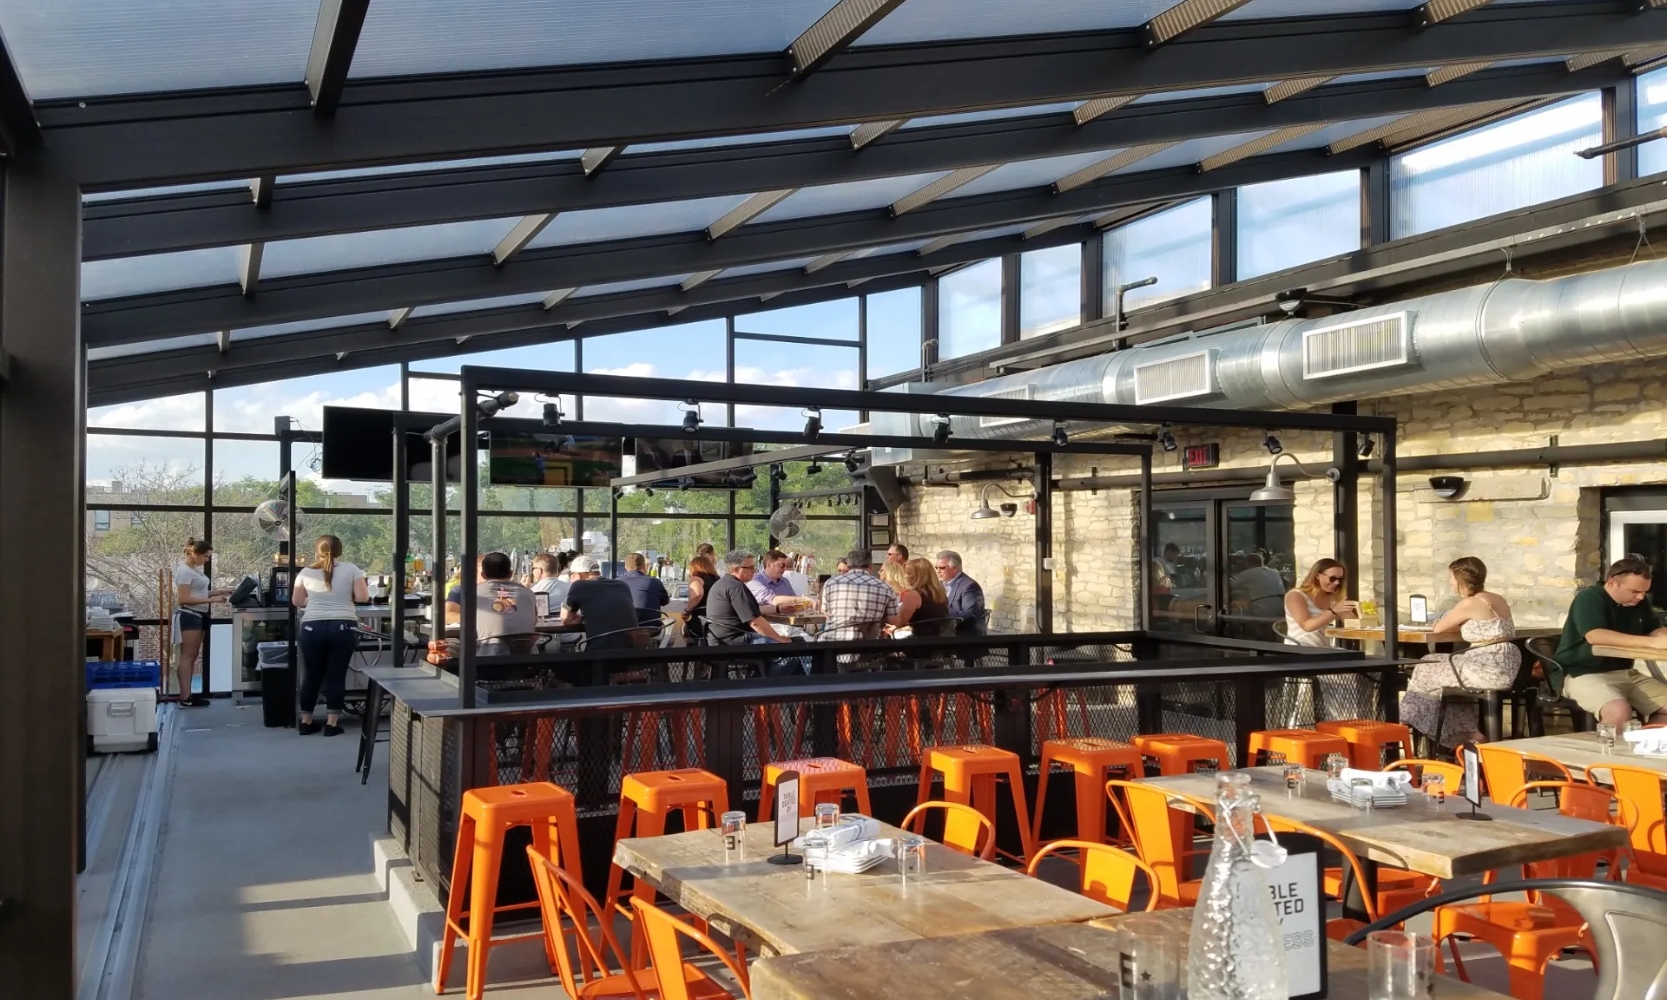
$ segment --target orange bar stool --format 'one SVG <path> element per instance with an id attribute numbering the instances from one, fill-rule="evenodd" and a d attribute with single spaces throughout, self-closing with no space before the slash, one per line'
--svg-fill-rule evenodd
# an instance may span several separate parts
<path id="1" fill-rule="evenodd" d="M 543 931 L 493 940 L 492 931 L 496 913 L 537 908 L 537 902 L 498 907 L 496 901 L 505 835 L 511 827 L 531 826 L 534 848 L 577 878 L 581 876 L 576 810 L 572 793 L 546 781 L 475 789 L 464 792 L 435 988 L 438 994 L 445 991 L 457 939 L 463 936 L 467 949 L 466 998 L 479 1000 L 484 990 L 490 949 L 502 943 L 543 936 Z M 469 892 L 467 931 L 463 929 L 465 890 Z"/>
<path id="2" fill-rule="evenodd" d="M 615 839 L 659 836 L 664 834 L 667 816 L 674 810 L 681 810 L 685 830 L 705 829 L 716 825 L 717 817 L 729 809 L 726 781 L 701 768 L 630 773 L 623 777 Z M 604 906 L 615 907 L 627 892 L 652 900 L 654 890 L 645 883 L 638 883 L 630 890 L 621 890 L 625 870 L 615 863 L 611 868 Z"/>
<path id="3" fill-rule="evenodd" d="M 1164 733 L 1133 736 L 1131 741 L 1144 757 L 1152 758 L 1157 762 L 1160 775 L 1180 775 L 1192 772 L 1198 763 L 1209 763 L 1221 770 L 1231 765 L 1228 749 L 1224 742 L 1187 733 Z"/>
<path id="4" fill-rule="evenodd" d="M 1032 832 L 1033 843 L 1041 844 L 1041 826 L 1050 772 L 1055 764 L 1068 767 L 1074 772 L 1077 816 L 1077 839 L 1097 843 L 1106 841 L 1106 799 L 1103 790 L 1108 777 L 1140 778 L 1143 773 L 1143 759 L 1140 751 L 1130 744 L 1106 738 L 1079 737 L 1046 740 L 1042 746 Z M 1124 838 L 1130 837 L 1130 831 L 1124 830 L 1120 832 Z"/>
<path id="5" fill-rule="evenodd" d="M 1286 729 L 1251 732 L 1248 741 L 1248 749 L 1254 764 L 1261 759 L 1262 754 L 1282 753 L 1287 762 L 1300 764 L 1306 768 L 1323 768 L 1327 756 L 1333 752 L 1348 756 L 1350 748 L 1348 743 L 1343 737 L 1311 730 Z"/>
<path id="6" fill-rule="evenodd" d="M 1348 743 L 1352 767 L 1364 770 L 1379 770 L 1390 761 L 1385 761 L 1385 748 L 1394 747 L 1394 757 L 1389 760 L 1411 758 L 1412 740 L 1410 728 L 1402 724 L 1362 719 L 1317 722 L 1315 728 L 1319 732 L 1340 737 Z"/>
<path id="7" fill-rule="evenodd" d="M 974 807 L 994 824 L 997 777 L 1005 777 L 1009 784 L 1022 844 L 1022 860 L 1027 860 L 1036 851 L 1027 806 L 1020 758 L 1015 753 L 985 744 L 976 743 L 935 747 L 928 751 L 922 761 L 917 804 L 929 801 L 933 772 L 942 773 L 944 780 L 944 800 Z"/>
<path id="8" fill-rule="evenodd" d="M 772 818 L 777 783 L 784 772 L 793 771 L 799 774 L 799 807 L 801 818 L 814 815 L 814 806 L 827 801 L 842 806 L 845 793 L 851 793 L 861 814 L 871 816 L 866 769 L 858 765 L 836 758 L 824 757 L 782 761 L 766 765 L 761 789 L 758 822 L 767 822 Z"/>

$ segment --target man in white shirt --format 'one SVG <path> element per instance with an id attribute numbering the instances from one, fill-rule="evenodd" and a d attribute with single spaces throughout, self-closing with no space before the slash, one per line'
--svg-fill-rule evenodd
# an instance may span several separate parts
<path id="1" fill-rule="evenodd" d="M 567 596 L 570 581 L 562 574 L 558 557 L 549 553 L 541 553 L 533 558 L 531 571 L 532 581 L 530 589 L 534 592 L 549 594 L 548 607 L 552 615 L 556 614 Z"/>

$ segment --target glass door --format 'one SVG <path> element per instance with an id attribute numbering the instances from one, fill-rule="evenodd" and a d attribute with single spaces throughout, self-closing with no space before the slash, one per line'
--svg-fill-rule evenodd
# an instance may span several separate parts
<path id="1" fill-rule="evenodd" d="M 1169 504 L 1154 508 L 1154 523 L 1150 538 L 1152 549 L 1149 553 L 1153 628 L 1158 631 L 1214 634 L 1217 597 L 1216 546 L 1213 541 L 1217 534 L 1215 503 Z"/>
<path id="2" fill-rule="evenodd" d="M 1274 624 L 1283 620 L 1283 597 L 1295 583 L 1293 510 L 1291 505 L 1251 504 L 1235 491 L 1227 496 L 1190 493 L 1155 497 L 1150 559 L 1153 630 L 1277 642 Z"/>
<path id="3" fill-rule="evenodd" d="M 1226 608 L 1218 618 L 1220 636 L 1276 642 L 1275 624 L 1284 618 L 1284 595 L 1295 586 L 1293 507 L 1289 505 L 1222 501 L 1224 584 Z"/>
<path id="4" fill-rule="evenodd" d="M 1637 555 L 1655 569 L 1650 602 L 1655 608 L 1667 608 L 1667 509 L 1616 511 L 1609 513 L 1609 535 L 1605 566 L 1627 555 Z"/>

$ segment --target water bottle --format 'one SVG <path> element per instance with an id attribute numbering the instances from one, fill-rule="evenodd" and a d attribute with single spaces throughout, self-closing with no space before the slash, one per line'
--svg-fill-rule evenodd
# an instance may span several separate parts
<path id="1" fill-rule="evenodd" d="M 1287 1000 L 1288 990 L 1283 958 L 1283 938 L 1262 867 L 1274 860 L 1255 851 L 1254 820 L 1258 798 L 1249 791 L 1249 774 L 1226 772 L 1217 777 L 1217 808 L 1214 839 L 1204 879 L 1198 897 L 1189 940 L 1188 979 L 1190 1000 Z"/>

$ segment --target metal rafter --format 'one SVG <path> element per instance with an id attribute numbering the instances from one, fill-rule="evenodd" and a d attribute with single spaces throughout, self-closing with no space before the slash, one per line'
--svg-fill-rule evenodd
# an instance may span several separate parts
<path id="1" fill-rule="evenodd" d="M 681 282 L 679 287 L 685 292 L 691 291 L 721 274 L 723 269 L 710 269 L 693 274 Z"/>
<path id="2" fill-rule="evenodd" d="M 623 144 L 585 149 L 580 156 L 580 164 L 585 176 L 589 177 L 594 175 L 614 160 L 624 149 Z"/>
<path id="3" fill-rule="evenodd" d="M 254 296 L 259 282 L 264 245 L 259 241 L 245 245 L 241 250 L 239 265 L 239 284 L 244 297 Z"/>
<path id="4" fill-rule="evenodd" d="M 905 124 L 906 119 L 893 119 L 881 121 L 861 123 L 849 134 L 849 140 L 854 150 L 860 150 L 881 138 L 885 137 Z"/>
<path id="5" fill-rule="evenodd" d="M 1053 189 L 1057 192 L 1066 192 L 1082 186 L 1111 173 L 1123 169 L 1173 146 L 1175 142 L 1163 142 L 1130 147 L 1080 169 L 1054 182 Z"/>
<path id="6" fill-rule="evenodd" d="M 1395 13 L 1278 19 L 1276 31 L 1265 21 L 1217 20 L 1149 52 L 1140 28 L 877 47 L 848 53 L 839 72 L 819 75 L 814 84 L 779 89 L 783 61 L 778 54 L 355 81 L 353 100 L 341 108 L 352 127 L 316 129 L 305 90 L 268 86 L 235 91 L 134 95 L 42 103 L 35 111 L 57 155 L 86 190 L 394 163 L 772 131 L 1079 99 L 1081 95 L 1160 92 L 1303 76 L 1426 67 L 1452 62 L 1567 56 L 1574 52 L 1667 44 L 1667 11 L 1636 12 L 1615 0 L 1569 0 L 1565 3 L 1487 6 L 1429 30 Z"/>
<path id="7" fill-rule="evenodd" d="M 821 256 L 807 264 L 804 269 L 805 274 L 813 274 L 842 261 L 852 256 L 857 251 L 840 251 Z"/>
<path id="8" fill-rule="evenodd" d="M 1453 63 L 1434 68 L 1427 73 L 1425 77 L 1426 84 L 1433 88 L 1485 69 L 1494 64 L 1490 61 L 1474 61 L 1470 62 Z"/>
<path id="9" fill-rule="evenodd" d="M 1270 105 L 1324 85 L 1336 78 L 1331 75 L 1317 75 L 1291 78 L 1275 84 L 1263 92 L 1264 100 Z"/>
<path id="10" fill-rule="evenodd" d="M 1569 74 L 1559 64 L 1494 68 L 1431 90 L 1420 77 L 1327 86 L 1270 105 L 1257 93 L 1133 105 L 1079 127 L 1064 113 L 1002 121 L 999 128 L 961 124 L 905 129 L 853 156 L 844 137 L 800 139 L 765 147 L 727 147 L 626 155 L 601 174 L 587 178 L 576 160 L 506 165 L 284 184 L 277 191 L 270 211 L 256 211 L 239 191 L 204 192 L 95 202 L 85 206 L 83 254 L 90 259 L 321 235 L 335 232 L 700 198 L 939 171 L 977 164 L 1119 149 L 1133 145 L 1248 130 L 1268 130 L 1320 120 L 1362 119 L 1502 99 L 1571 93 L 1624 83 L 1632 78 L 1622 65 L 1612 63 Z"/>
<path id="11" fill-rule="evenodd" d="M 893 216 L 900 216 L 937 200 L 997 169 L 1002 164 L 988 164 L 957 169 L 902 197 L 891 205 L 890 210 Z"/>
<path id="12" fill-rule="evenodd" d="M 1319 130 L 1326 126 L 1322 123 L 1290 127 L 1265 134 L 1238 146 L 1204 158 L 1199 164 L 1200 171 L 1207 172 L 1274 149 L 1284 144 Z"/>
<path id="13" fill-rule="evenodd" d="M 1427 27 L 1490 4 L 1491 0 L 1429 0 L 1415 12 L 1415 19 L 1421 27 Z"/>
<path id="14" fill-rule="evenodd" d="M 492 252 L 494 263 L 501 266 L 540 234 L 556 216 L 555 212 L 530 214 L 522 218 L 497 245 Z"/>
<path id="15" fill-rule="evenodd" d="M 757 216 L 765 212 L 794 193 L 796 189 L 785 189 L 758 193 L 751 196 L 744 202 L 711 224 L 706 231 L 707 240 L 716 240 L 742 226 Z"/>
<path id="16" fill-rule="evenodd" d="M 322 118 L 336 114 L 344 90 L 352 60 L 368 10 L 370 0 L 320 0 L 313 39 L 307 63 L 305 78 L 314 113 Z"/>
<path id="17" fill-rule="evenodd" d="M 1088 99 L 1072 110 L 1073 119 L 1078 126 L 1085 125 L 1095 119 L 1128 106 L 1138 99 L 1139 95 L 1132 94 Z"/>
<path id="18" fill-rule="evenodd" d="M 265 210 L 271 208 L 277 179 L 271 175 L 264 175 L 250 180 L 251 201 L 255 208 Z"/>
<path id="19" fill-rule="evenodd" d="M 794 62 L 794 77 L 801 78 L 811 73 L 848 46 L 899 6 L 904 0 L 839 0 L 836 4 L 791 43 L 787 51 Z"/>
<path id="20" fill-rule="evenodd" d="M 1155 16 L 1143 29 L 1147 44 L 1154 47 L 1165 44 L 1218 18 L 1246 4 L 1250 0 L 1181 0 L 1181 2 Z"/>
<path id="21" fill-rule="evenodd" d="M 1339 154 L 1376 143 L 1385 142 L 1397 135 L 1436 132 L 1519 105 L 1521 101 L 1498 101 L 1408 115 L 1332 142 L 1327 149 L 1333 154 Z"/>
<path id="22" fill-rule="evenodd" d="M 578 287 L 566 287 L 551 292 L 541 301 L 541 309 L 550 310 L 566 300 L 578 291 Z"/>
<path id="23" fill-rule="evenodd" d="M 392 311 L 388 318 L 387 323 L 389 330 L 398 330 L 411 316 L 413 312 L 413 307 L 402 307 Z"/>

